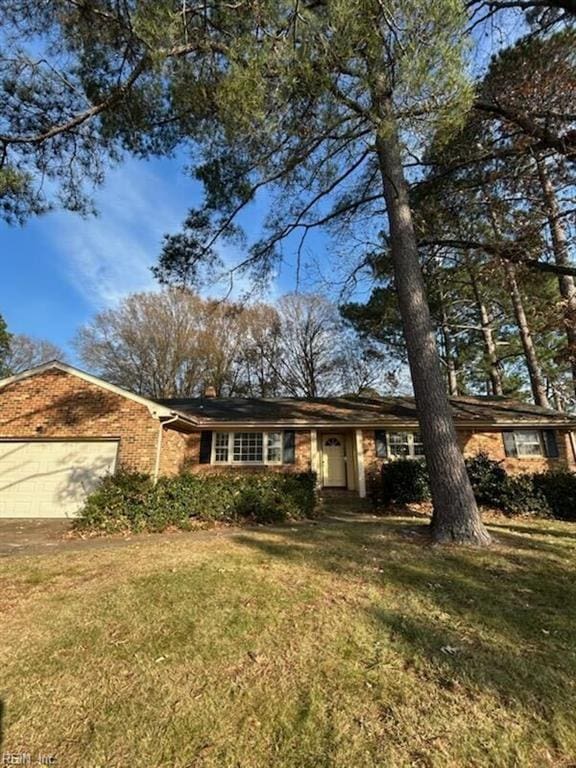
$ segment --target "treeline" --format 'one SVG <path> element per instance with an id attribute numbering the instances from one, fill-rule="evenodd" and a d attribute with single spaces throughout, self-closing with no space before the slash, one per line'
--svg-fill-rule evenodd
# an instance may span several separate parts
<path id="1" fill-rule="evenodd" d="M 114 308 L 100 313 L 77 334 L 76 347 L 85 366 L 107 380 L 140 394 L 160 398 L 201 395 L 207 386 L 214 387 L 217 396 L 273 397 L 283 395 L 310 398 L 328 395 L 372 393 L 384 389 L 394 381 L 389 362 L 377 344 L 364 341 L 341 318 L 335 305 L 321 296 L 310 294 L 287 294 L 272 305 L 263 303 L 244 305 L 232 302 L 206 299 L 185 288 L 167 288 L 161 291 L 129 295 Z"/>
<path id="2" fill-rule="evenodd" d="M 478 88 L 478 99 L 487 104 L 500 105 L 500 109 L 470 111 L 460 130 L 447 141 L 439 134 L 426 155 L 427 174 L 413 186 L 412 195 L 424 274 L 448 391 L 452 395 L 471 393 L 528 397 L 538 405 L 572 409 L 576 403 L 576 299 L 574 259 L 576 202 L 574 184 L 574 155 L 528 138 L 515 121 L 501 114 L 540 115 L 549 133 L 559 133 L 570 120 L 576 94 L 575 30 L 564 28 L 544 37 L 528 36 L 495 58 Z M 385 242 L 367 257 L 378 284 L 366 305 L 348 304 L 343 311 L 359 330 L 403 357 L 404 345 L 393 276 Z"/>

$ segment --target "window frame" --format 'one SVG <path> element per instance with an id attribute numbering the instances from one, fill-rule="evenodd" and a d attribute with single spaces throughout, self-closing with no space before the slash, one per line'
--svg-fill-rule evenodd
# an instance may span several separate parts
<path id="1" fill-rule="evenodd" d="M 281 466 L 284 462 L 284 430 L 252 430 L 246 429 L 233 431 L 223 430 L 214 430 L 210 463 L 217 466 Z M 234 460 L 234 445 L 235 435 L 247 433 L 252 434 L 258 434 L 262 436 L 262 460 L 250 461 L 238 460 Z M 216 460 L 216 445 L 219 435 L 227 435 L 228 442 L 227 461 Z M 269 449 L 278 449 L 280 458 L 276 460 L 269 460 Z M 279 436 L 275 445 L 269 446 L 269 435 L 275 435 Z"/>
<path id="2" fill-rule="evenodd" d="M 388 458 L 392 460 L 400 460 L 405 459 L 418 460 L 422 460 L 425 458 L 423 452 L 416 455 L 414 448 L 415 442 L 422 447 L 422 440 L 415 441 L 415 437 L 418 433 L 421 439 L 421 433 L 417 430 L 386 430 L 386 442 Z M 390 438 L 392 434 L 407 435 L 407 441 L 408 453 L 404 455 L 397 455 L 392 452 L 392 443 Z"/>
<path id="3" fill-rule="evenodd" d="M 513 440 L 516 452 L 516 458 L 525 459 L 537 459 L 546 458 L 547 454 L 541 429 L 517 429 L 515 430 L 511 430 Z M 532 432 L 536 434 L 538 438 L 538 444 L 540 448 L 540 453 L 537 454 L 533 453 L 520 453 L 519 444 L 517 440 L 517 435 L 522 433 Z"/>

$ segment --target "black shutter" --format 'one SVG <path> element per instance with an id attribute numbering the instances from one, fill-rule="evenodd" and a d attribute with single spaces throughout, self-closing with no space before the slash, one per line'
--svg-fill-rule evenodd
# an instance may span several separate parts
<path id="1" fill-rule="evenodd" d="M 546 430 L 542 430 L 542 437 L 545 449 L 545 455 L 549 458 L 559 458 L 559 451 L 556 436 L 556 430 L 548 429 Z"/>
<path id="2" fill-rule="evenodd" d="M 377 458 L 387 458 L 388 454 L 387 446 L 386 431 L 382 430 L 375 430 L 375 450 Z"/>
<path id="3" fill-rule="evenodd" d="M 296 460 L 295 449 L 295 430 L 285 430 L 283 433 L 283 463 L 288 464 L 294 464 Z"/>
<path id="4" fill-rule="evenodd" d="M 503 431 L 503 437 L 504 443 L 505 453 L 507 457 L 513 457 L 517 456 L 517 451 L 513 431 Z"/>
<path id="5" fill-rule="evenodd" d="M 208 464 L 211 462 L 212 442 L 212 431 L 202 431 L 201 434 L 200 444 L 199 459 L 199 464 Z"/>

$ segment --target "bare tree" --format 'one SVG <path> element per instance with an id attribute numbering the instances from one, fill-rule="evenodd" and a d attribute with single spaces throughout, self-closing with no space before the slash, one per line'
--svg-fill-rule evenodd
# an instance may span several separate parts
<path id="1" fill-rule="evenodd" d="M 291 395 L 312 398 L 335 393 L 341 383 L 342 363 L 345 350 L 342 344 L 342 326 L 336 307 L 329 301 L 318 295 L 293 293 L 282 297 L 278 304 L 280 328 L 280 352 L 278 358 L 277 368 L 282 387 Z"/>
<path id="2" fill-rule="evenodd" d="M 245 392 L 248 396 L 259 397 L 275 397 L 283 393 L 280 371 L 281 339 L 281 327 L 280 318 L 276 309 L 266 304 L 257 304 L 245 309 L 246 317 L 246 326 L 245 347 L 242 361 Z"/>
<path id="3" fill-rule="evenodd" d="M 234 394 L 238 386 L 238 360 L 241 353 L 241 343 L 245 334 L 245 319 L 241 308 L 231 304 L 206 300 L 191 292 L 180 288 L 172 288 L 159 292 L 139 293 L 127 297 L 115 308 L 99 313 L 91 322 L 79 331 L 75 343 L 82 360 L 93 370 L 105 378 L 135 392 L 158 398 L 197 395 L 207 385 L 215 386 L 217 394 Z"/>
<path id="4" fill-rule="evenodd" d="M 13 375 L 42 364 L 54 360 L 65 361 L 66 356 L 63 350 L 48 340 L 32 337 L 25 334 L 12 334 L 9 343 L 9 349 L 4 361 L 4 366 L 7 372 Z"/>

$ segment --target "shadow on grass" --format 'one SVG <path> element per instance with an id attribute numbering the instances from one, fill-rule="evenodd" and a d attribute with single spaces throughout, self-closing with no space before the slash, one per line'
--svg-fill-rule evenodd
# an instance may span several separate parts
<path id="1" fill-rule="evenodd" d="M 554 538 L 560 538 L 572 543 L 576 543 L 576 523 L 572 522 L 566 522 L 560 523 L 565 527 L 561 530 L 547 526 L 545 522 L 543 527 L 515 524 L 512 520 L 509 522 L 496 522 L 489 525 L 496 529 L 502 529 L 523 534 L 533 534 L 537 536 L 544 536 Z M 551 525 L 555 525 L 560 521 L 551 521 Z"/>
<path id="2" fill-rule="evenodd" d="M 479 689 L 498 695 L 505 705 L 515 701 L 539 716 L 567 716 L 576 704 L 576 655 L 572 644 L 576 615 L 576 583 L 573 560 L 568 562 L 566 547 L 510 532 L 511 526 L 497 532 L 497 544 L 493 550 L 430 547 L 423 544 L 426 527 L 417 520 L 350 517 L 321 522 L 315 526 L 278 530 L 265 537 L 241 536 L 239 541 L 270 556 L 333 574 L 357 578 L 382 590 L 364 611 L 406 661 L 442 686 L 465 686 L 472 696 Z M 519 526 L 523 534 L 532 529 Z"/>

